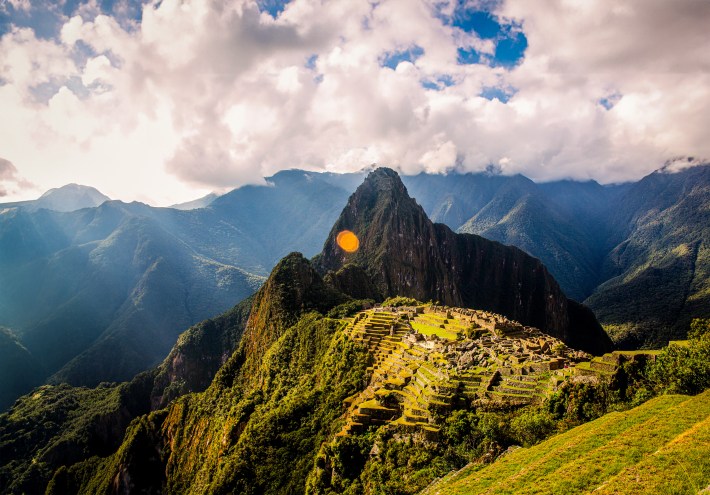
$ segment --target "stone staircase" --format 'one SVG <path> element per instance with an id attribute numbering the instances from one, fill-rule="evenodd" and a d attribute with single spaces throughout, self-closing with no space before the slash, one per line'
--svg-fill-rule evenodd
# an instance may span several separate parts
<path id="1" fill-rule="evenodd" d="M 488 394 L 489 398 L 497 400 L 504 400 L 516 402 L 532 402 L 538 399 L 540 395 L 540 386 L 536 376 L 518 374 L 504 375 L 499 373 L 495 380 L 491 384 Z"/>

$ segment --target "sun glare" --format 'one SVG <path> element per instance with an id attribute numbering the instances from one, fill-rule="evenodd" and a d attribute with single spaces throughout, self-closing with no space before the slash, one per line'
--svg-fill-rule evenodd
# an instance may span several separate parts
<path id="1" fill-rule="evenodd" d="M 337 236 L 336 241 L 339 247 L 348 253 L 352 253 L 358 250 L 359 246 L 359 241 L 357 236 L 352 232 L 348 230 L 345 230 L 340 232 Z"/>

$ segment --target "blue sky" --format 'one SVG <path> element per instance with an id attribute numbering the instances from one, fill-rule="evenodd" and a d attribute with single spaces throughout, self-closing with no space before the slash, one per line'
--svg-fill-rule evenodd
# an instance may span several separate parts
<path id="1" fill-rule="evenodd" d="M 458 48 L 458 61 L 462 64 L 487 64 L 492 66 L 513 67 L 523 59 L 527 45 L 527 40 L 519 23 L 501 21 L 492 10 L 498 5 L 494 2 L 489 2 L 485 8 L 467 6 L 465 1 L 458 0 L 452 13 L 448 15 L 437 12 L 438 16 L 444 24 L 494 43 L 496 48 L 493 54 L 481 54 L 473 47 L 467 46 Z M 12 26 L 32 28 L 38 37 L 48 39 L 56 39 L 64 22 L 73 15 L 92 16 L 99 13 L 111 16 L 119 21 L 128 30 L 135 23 L 140 23 L 142 11 L 141 7 L 147 0 L 134 1 L 116 0 L 67 0 L 61 5 L 54 1 L 46 0 L 30 1 L 31 8 L 27 11 L 8 2 L 4 4 L 5 8 L 0 13 L 0 35 L 6 33 Z M 395 69 L 398 62 L 405 61 L 413 62 L 424 52 L 421 47 L 415 45 L 404 49 L 387 53 L 382 58 L 382 65 Z M 257 0 L 260 9 L 275 18 L 279 16 L 291 0 Z"/>
<path id="2" fill-rule="evenodd" d="M 0 0 L 0 108 L 0 158 L 7 172 L 0 179 L 1 201 L 37 196 L 44 190 L 71 182 L 91 184 L 112 197 L 167 205 L 250 183 L 289 167 L 347 172 L 378 162 L 406 173 L 486 170 L 492 166 L 506 174 L 522 173 L 536 180 L 570 178 L 611 182 L 640 178 L 674 156 L 710 156 L 706 130 L 710 125 L 710 55 L 707 50 L 710 3 L 704 0 L 640 0 L 585 2 L 562 0 L 333 0 L 164 0 L 157 2 L 126 0 Z"/>
<path id="3" fill-rule="evenodd" d="M 48 39 L 56 38 L 64 22 L 69 17 L 82 13 L 82 8 L 86 9 L 83 15 L 94 15 L 100 13 L 114 17 L 127 27 L 131 22 L 140 22 L 142 11 L 142 5 L 148 1 L 140 0 L 97 0 L 93 1 L 81 0 L 67 0 L 60 2 L 49 0 L 34 0 L 28 1 L 23 5 L 30 5 L 29 9 L 14 6 L 9 0 L 4 0 L 3 8 L 0 12 L 0 34 L 6 33 L 12 26 L 32 28 L 38 37 Z"/>

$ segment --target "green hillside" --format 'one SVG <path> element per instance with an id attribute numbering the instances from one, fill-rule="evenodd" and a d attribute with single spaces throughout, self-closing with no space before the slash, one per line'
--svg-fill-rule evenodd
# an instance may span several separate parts
<path id="1" fill-rule="evenodd" d="M 697 493 L 710 483 L 710 390 L 696 396 L 666 395 L 655 398 L 640 406 L 626 412 L 615 412 L 556 436 L 531 448 L 518 449 L 486 467 L 471 465 L 429 487 L 421 495 L 526 494 L 588 493 L 603 494 L 632 493 L 636 494 Z"/>
<path id="2" fill-rule="evenodd" d="M 604 262 L 602 279 L 606 279 L 585 302 L 594 312 L 618 346 L 628 349 L 641 347 L 652 348 L 664 345 L 667 341 L 684 338 L 688 325 L 693 317 L 710 315 L 710 269 L 707 264 L 710 257 L 710 210 L 707 205 L 710 191 L 710 167 L 702 166 L 676 174 L 657 172 L 646 177 L 634 185 L 621 197 L 614 217 L 610 218 L 615 235 L 611 237 L 613 245 Z"/>
<path id="3" fill-rule="evenodd" d="M 133 419 L 165 406 L 170 401 L 185 394 L 205 390 L 221 366 L 236 348 L 244 330 L 253 299 L 249 297 L 224 314 L 198 324 L 183 332 L 171 352 L 161 365 L 147 372 L 137 375 L 132 381 L 119 384 L 103 383 L 96 388 L 72 387 L 66 384 L 41 386 L 17 400 L 9 411 L 0 415 L 0 493 L 43 493 L 54 472 L 65 466 L 70 466 L 95 456 L 106 456 L 114 452 L 122 443 L 126 430 Z M 2 358 L 8 354 L 0 352 L 0 371 L 5 366 Z M 0 338 L 7 333 L 0 329 Z"/>

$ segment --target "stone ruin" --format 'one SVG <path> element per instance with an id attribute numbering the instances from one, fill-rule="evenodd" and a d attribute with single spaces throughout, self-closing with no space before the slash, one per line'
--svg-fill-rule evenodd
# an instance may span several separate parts
<path id="1" fill-rule="evenodd" d="M 588 356 L 568 348 L 562 342 L 531 327 L 526 327 L 503 316 L 478 310 L 432 306 L 376 308 L 360 312 L 348 321 L 347 333 L 352 339 L 365 345 L 374 358 L 369 383 L 363 391 L 344 401 L 346 423 L 339 435 L 357 434 L 372 425 L 384 425 L 434 441 L 438 438 L 440 414 L 457 407 L 483 402 L 502 402 L 522 405 L 541 400 L 552 391 L 565 375 L 571 374 L 576 363 Z"/>

